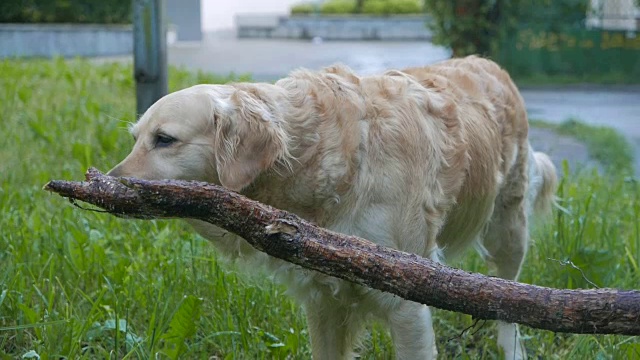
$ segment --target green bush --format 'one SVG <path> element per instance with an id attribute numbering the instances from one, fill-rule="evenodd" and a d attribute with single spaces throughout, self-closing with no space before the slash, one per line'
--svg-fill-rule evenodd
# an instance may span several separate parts
<path id="1" fill-rule="evenodd" d="M 491 48 L 491 41 L 495 39 L 498 30 L 497 15 L 504 5 L 500 2 L 488 0 L 480 0 L 476 1 L 470 0 L 453 1 L 445 0 L 425 0 L 425 9 L 431 15 L 432 21 L 428 23 L 433 32 L 433 42 L 438 45 L 446 46 L 451 48 L 455 57 L 471 54 L 489 55 Z"/>
<path id="2" fill-rule="evenodd" d="M 327 15 L 344 14 L 351 14 L 356 12 L 356 2 L 352 0 L 329 0 L 321 5 L 320 12 Z"/>
<path id="3" fill-rule="evenodd" d="M 518 6 L 513 7 L 511 13 L 514 18 L 524 23 L 535 23 L 552 24 L 567 25 L 572 24 L 581 25 L 585 18 L 589 5 L 589 0 L 540 0 L 530 1 L 514 0 L 519 2 Z"/>
<path id="4" fill-rule="evenodd" d="M 359 1 L 351 0 L 329 0 L 321 5 L 319 9 L 321 13 L 326 15 L 347 14 L 357 14 L 359 13 L 371 15 L 415 14 L 423 13 L 422 0 L 363 0 Z M 318 6 L 313 3 L 299 3 L 291 6 L 291 15 L 306 15 L 314 13 L 318 10 Z"/>
<path id="5" fill-rule="evenodd" d="M 293 15 L 308 15 L 313 13 L 316 12 L 317 8 L 316 4 L 310 3 L 297 3 L 299 4 L 294 4 L 291 8 L 290 13 Z"/>
<path id="6" fill-rule="evenodd" d="M 2 0 L 0 3 L 0 23 L 93 23 L 116 24 L 131 23 L 132 4 L 132 0 L 89 1 L 75 0 Z"/>
<path id="7" fill-rule="evenodd" d="M 369 0 L 364 2 L 363 6 L 362 13 L 376 15 L 406 14 L 415 14 L 422 13 L 423 9 L 420 1 L 416 0 Z"/>
<path id="8" fill-rule="evenodd" d="M 517 29 L 518 25 L 524 23 L 543 23 L 552 27 L 560 25 L 581 23 L 585 19 L 588 0 L 514 0 L 510 1 L 502 0 L 425 0 L 425 8 L 434 20 L 429 25 L 433 31 L 433 43 L 450 47 L 455 57 L 473 54 L 479 54 L 489 56 L 495 55 L 499 46 L 500 40 Z"/>

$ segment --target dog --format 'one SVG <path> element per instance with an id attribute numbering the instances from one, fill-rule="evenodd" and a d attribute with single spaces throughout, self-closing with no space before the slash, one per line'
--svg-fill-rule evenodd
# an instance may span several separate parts
<path id="1" fill-rule="evenodd" d="M 233 83 L 225 85 L 198 85 L 166 95 L 149 108 L 131 129 L 136 142 L 130 154 L 107 174 L 114 176 L 129 176 L 147 179 L 184 179 L 214 183 L 280 209 L 290 211 L 322 227 L 363 238 L 385 246 L 440 261 L 453 259 L 467 248 L 475 247 L 501 278 L 516 280 L 527 250 L 528 226 L 535 214 L 542 214 L 552 206 L 557 180 L 556 170 L 546 154 L 533 151 L 528 140 L 528 122 L 524 102 L 510 76 L 491 60 L 472 56 L 428 66 L 389 71 L 380 75 L 360 77 L 345 66 L 335 65 L 316 72 L 299 68 L 275 83 Z M 307 317 L 313 358 L 331 360 L 352 358 L 366 320 L 373 316 L 389 326 L 397 359 L 434 359 L 437 355 L 431 312 L 426 306 L 295 266 L 257 251 L 241 238 L 221 235 L 220 229 L 202 221 L 187 220 L 225 256 L 263 267 L 288 286 L 290 293 L 301 302 Z M 527 357 L 516 324 L 499 322 L 497 342 L 509 360 Z"/>

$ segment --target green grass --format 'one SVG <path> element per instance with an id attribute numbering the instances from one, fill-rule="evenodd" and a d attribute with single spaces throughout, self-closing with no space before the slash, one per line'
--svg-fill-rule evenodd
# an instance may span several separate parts
<path id="1" fill-rule="evenodd" d="M 0 61 L 0 111 L 4 135 L 0 140 L 0 333 L 0 359 L 20 358 L 26 354 L 39 354 L 41 359 L 116 358 L 136 359 L 173 358 L 198 359 L 218 358 L 241 359 L 308 359 L 310 355 L 304 317 L 299 308 L 284 293 L 284 289 L 259 276 L 237 276 L 235 266 L 221 263 L 210 245 L 178 221 L 139 221 L 118 219 L 108 215 L 81 210 L 40 189 L 50 179 L 80 179 L 89 165 L 106 171 L 126 155 L 133 141 L 125 130 L 128 122 L 135 120 L 134 91 L 130 65 L 115 64 L 93 65 L 85 61 Z M 640 279 L 639 184 L 619 176 L 591 174 L 577 178 L 567 173 L 559 191 L 568 213 L 556 211 L 548 224 L 535 228 L 532 247 L 520 279 L 525 282 L 562 288 L 576 288 L 590 286 L 578 271 L 560 262 L 570 261 L 581 268 L 587 278 L 599 286 L 637 289 Z M 566 335 L 524 328 L 529 356 L 547 359 L 615 359 L 640 357 L 640 346 L 637 337 Z M 439 352 L 446 358 L 492 359 L 498 356 L 492 324 L 458 335 L 473 322 L 469 316 L 443 311 L 435 311 Z M 391 358 L 390 337 L 377 325 L 361 351 L 365 359 Z M 203 82 L 223 82 L 229 79 L 171 69 L 170 82 L 172 90 Z M 484 271 L 484 265 L 475 254 L 459 265 L 474 271 Z"/>

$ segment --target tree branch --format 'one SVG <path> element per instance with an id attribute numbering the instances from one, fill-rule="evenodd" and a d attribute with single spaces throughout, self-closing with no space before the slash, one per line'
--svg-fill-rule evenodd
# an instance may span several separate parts
<path id="1" fill-rule="evenodd" d="M 454 269 L 414 255 L 387 248 L 356 237 L 339 234 L 316 226 L 294 215 L 257 202 L 213 184 L 172 180 L 149 181 L 132 178 L 116 178 L 104 175 L 94 169 L 88 169 L 85 182 L 51 181 L 43 188 L 73 200 L 77 199 L 96 205 L 117 216 L 145 219 L 160 218 L 189 218 L 203 220 L 241 236 L 257 249 L 277 258 L 332 276 L 372 288 L 395 294 L 403 298 L 439 308 L 468 314 L 480 319 L 491 319 L 519 323 L 535 328 L 572 333 L 640 335 L 640 291 L 627 291 L 612 289 L 574 290 L 562 290 L 529 285 Z"/>

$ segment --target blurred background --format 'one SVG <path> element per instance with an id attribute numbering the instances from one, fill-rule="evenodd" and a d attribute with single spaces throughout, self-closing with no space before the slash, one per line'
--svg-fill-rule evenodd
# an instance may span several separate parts
<path id="1" fill-rule="evenodd" d="M 270 80 L 283 76 L 293 68 L 301 66 L 316 68 L 340 61 L 363 73 L 377 72 L 385 69 L 427 64 L 450 57 L 478 53 L 496 60 L 524 84 L 570 82 L 611 83 L 640 83 L 639 49 L 640 37 L 636 36 L 640 20 L 638 0 L 453 0 L 332 0 L 303 2 L 291 0 L 164 0 L 168 24 L 169 60 L 171 64 L 218 73 L 251 73 L 255 80 Z M 127 56 L 132 53 L 131 22 L 131 0 L 114 0 L 98 2 L 73 0 L 4 0 L 0 6 L 0 57 L 23 56 L 85 56 L 96 57 Z"/>
<path id="2" fill-rule="evenodd" d="M 640 155 L 640 37 L 638 33 L 640 9 L 638 0 L 312 0 L 161 0 L 133 2 L 163 4 L 167 47 L 165 53 L 169 65 L 187 70 L 223 75 L 236 74 L 257 81 L 275 81 L 297 67 L 316 69 L 338 62 L 346 64 L 360 74 L 379 73 L 387 69 L 426 65 L 455 56 L 478 54 L 495 60 L 508 71 L 521 89 L 531 117 L 558 124 L 572 117 L 592 125 L 612 126 L 625 134 Z M 129 62 L 133 61 L 132 0 L 89 1 L 73 0 L 4 0 L 0 6 L 0 58 L 84 57 L 96 62 Z M 147 55 L 147 61 L 154 60 L 154 55 Z"/>

